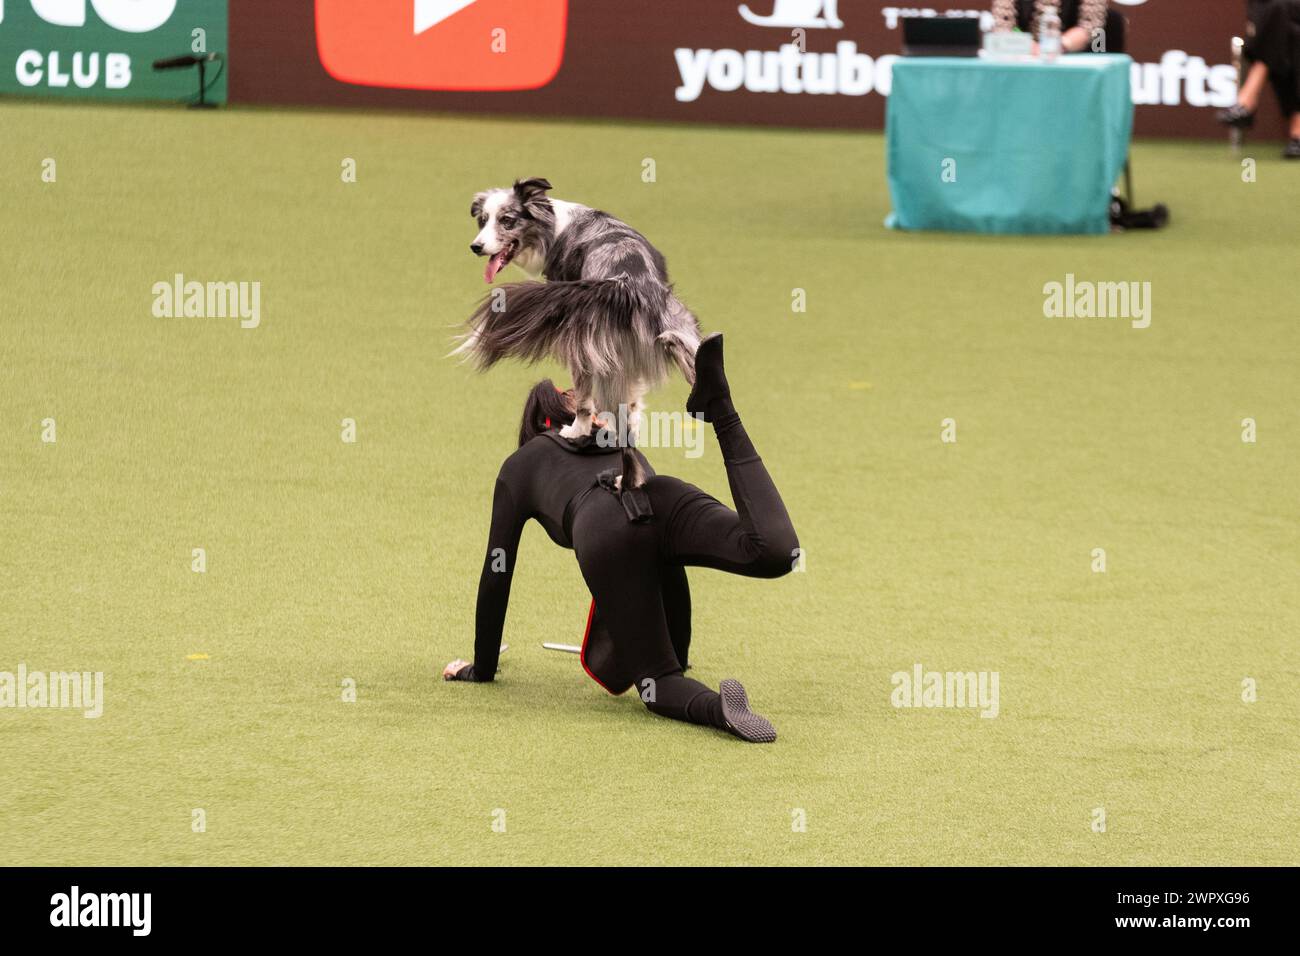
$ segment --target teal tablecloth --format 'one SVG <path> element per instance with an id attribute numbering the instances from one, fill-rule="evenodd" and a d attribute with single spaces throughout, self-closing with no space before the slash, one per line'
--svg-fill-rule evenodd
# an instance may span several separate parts
<path id="1" fill-rule="evenodd" d="M 1037 61 L 1004 62 L 979 58 L 901 58 L 895 62 L 887 112 L 888 177 L 894 211 L 887 222 L 895 228 L 1004 233 L 1104 233 L 1108 231 L 1109 196 L 1127 157 L 1133 119 L 1129 56 L 1115 54 L 1066 56 L 1051 64 Z"/>

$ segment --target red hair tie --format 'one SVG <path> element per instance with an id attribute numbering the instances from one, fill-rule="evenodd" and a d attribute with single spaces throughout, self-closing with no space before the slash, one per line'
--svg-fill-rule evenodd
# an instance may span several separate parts
<path id="1" fill-rule="evenodd" d="M 545 427 L 550 429 L 551 425 L 551 420 L 548 416 L 545 420 Z"/>

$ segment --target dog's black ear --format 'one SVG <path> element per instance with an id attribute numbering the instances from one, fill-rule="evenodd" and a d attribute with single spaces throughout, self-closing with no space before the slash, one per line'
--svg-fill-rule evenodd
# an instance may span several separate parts
<path id="1" fill-rule="evenodd" d="M 526 202 L 539 196 L 552 188 L 551 183 L 544 178 L 531 178 L 524 180 L 515 180 L 514 189 L 520 200 Z"/>
<path id="2" fill-rule="evenodd" d="M 477 220 L 481 214 L 487 196 L 487 192 L 479 192 L 473 198 L 470 210 L 472 217 Z"/>
<path id="3" fill-rule="evenodd" d="M 549 181 L 543 178 L 532 178 L 525 180 L 517 180 L 514 185 L 515 194 L 526 215 L 534 219 L 545 220 L 552 209 L 546 191 L 552 188 Z"/>

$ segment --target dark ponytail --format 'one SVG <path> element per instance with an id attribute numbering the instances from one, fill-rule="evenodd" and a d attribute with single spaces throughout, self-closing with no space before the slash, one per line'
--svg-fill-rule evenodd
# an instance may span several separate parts
<path id="1" fill-rule="evenodd" d="M 550 379 L 544 379 L 532 387 L 525 402 L 520 429 L 519 446 L 523 445 L 536 436 L 552 428 L 557 429 L 571 423 L 575 417 L 572 391 L 560 391 Z"/>

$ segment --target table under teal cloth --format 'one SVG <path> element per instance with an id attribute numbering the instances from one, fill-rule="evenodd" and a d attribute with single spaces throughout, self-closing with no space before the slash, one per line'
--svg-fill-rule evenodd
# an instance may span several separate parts
<path id="1" fill-rule="evenodd" d="M 1130 85 L 1130 57 L 1118 54 L 1067 55 L 1054 62 L 993 60 L 982 58 L 901 58 L 895 62 L 887 110 L 888 179 L 894 208 L 886 224 L 899 229 L 1021 234 L 1108 233 L 1110 194 L 1128 155 L 1133 113 Z"/>

